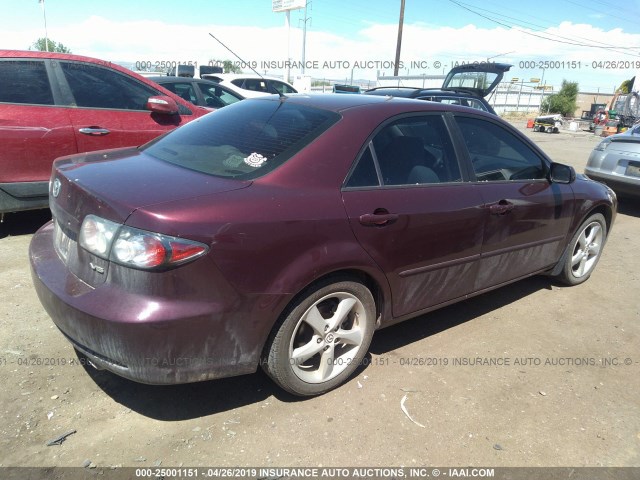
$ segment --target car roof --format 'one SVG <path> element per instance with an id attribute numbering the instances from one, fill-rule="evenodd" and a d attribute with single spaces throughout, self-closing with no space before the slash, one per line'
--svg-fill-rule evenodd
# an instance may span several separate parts
<path id="1" fill-rule="evenodd" d="M 347 95 L 330 93 L 318 94 L 311 94 L 300 93 L 296 94 L 289 94 L 279 97 L 275 95 L 254 98 L 250 101 L 262 101 L 289 102 L 306 106 L 342 113 L 352 109 L 367 109 L 386 110 L 390 114 L 398 114 L 414 112 L 458 112 L 467 114 L 471 111 L 468 107 L 431 102 L 415 99 L 390 96 L 368 95 Z M 478 110 L 471 110 L 476 114 L 495 119 L 495 115 Z"/>
<path id="2" fill-rule="evenodd" d="M 365 91 L 364 93 L 371 95 L 386 95 L 409 98 L 417 98 L 425 95 L 444 96 L 452 96 L 452 95 L 469 98 L 480 98 L 469 90 L 454 88 L 449 88 L 445 89 L 437 87 L 431 88 L 407 87 L 399 86 L 397 87 L 376 87 Z"/>

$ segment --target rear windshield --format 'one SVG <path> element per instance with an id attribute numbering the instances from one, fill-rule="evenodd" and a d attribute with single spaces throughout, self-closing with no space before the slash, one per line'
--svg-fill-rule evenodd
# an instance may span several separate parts
<path id="1" fill-rule="evenodd" d="M 208 174 L 227 178 L 250 179 L 260 177 L 283 163 L 302 149 L 341 118 L 337 113 L 298 105 L 283 101 L 244 100 L 197 119 L 142 147 L 145 153 L 164 161 L 186 168 Z"/>

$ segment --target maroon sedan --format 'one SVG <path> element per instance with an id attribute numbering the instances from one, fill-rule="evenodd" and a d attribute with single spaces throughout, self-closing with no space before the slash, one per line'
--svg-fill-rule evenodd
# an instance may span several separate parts
<path id="1" fill-rule="evenodd" d="M 321 394 L 345 382 L 363 360 L 375 330 L 535 274 L 549 274 L 568 284 L 580 284 L 592 274 L 615 218 L 617 203 L 614 193 L 605 186 L 575 174 L 571 167 L 552 162 L 538 147 L 498 117 L 470 109 L 414 100 L 351 95 L 294 96 L 245 100 L 198 119 L 139 148 L 113 150 L 60 158 L 55 162 L 50 183 L 50 204 L 54 219 L 34 235 L 30 248 L 33 277 L 40 300 L 64 336 L 97 367 L 140 382 L 159 384 L 191 382 L 254 372 L 259 364 L 284 390 L 301 395 Z"/>

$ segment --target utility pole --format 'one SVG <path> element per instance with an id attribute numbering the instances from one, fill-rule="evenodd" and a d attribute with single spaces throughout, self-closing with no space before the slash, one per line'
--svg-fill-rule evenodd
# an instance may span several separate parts
<path id="1" fill-rule="evenodd" d="M 39 0 L 40 5 L 41 3 L 43 13 L 45 32 L 45 51 L 49 52 L 48 35 L 47 28 L 46 15 L 45 4 L 45 0 Z"/>
<path id="2" fill-rule="evenodd" d="M 394 70 L 394 76 L 398 76 L 399 70 L 400 57 L 401 49 L 402 37 L 404 17 L 405 0 L 401 0 L 401 5 L 399 22 L 397 42 L 395 61 Z"/>
<path id="3" fill-rule="evenodd" d="M 306 1 L 304 10 L 303 29 L 303 33 L 302 56 L 302 74 L 306 73 L 305 72 L 306 50 L 306 43 L 307 23 L 310 19 L 307 15 L 307 9 L 310 2 Z"/>

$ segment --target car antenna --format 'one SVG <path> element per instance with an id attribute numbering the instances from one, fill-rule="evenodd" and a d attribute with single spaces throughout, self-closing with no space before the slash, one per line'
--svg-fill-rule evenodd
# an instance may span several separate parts
<path id="1" fill-rule="evenodd" d="M 246 62 L 228 47 L 220 40 L 211 33 L 208 34 L 219 43 L 239 60 L 245 65 L 249 66 L 253 72 L 257 74 L 261 79 L 265 80 L 263 76 L 257 71 L 252 67 L 250 63 Z M 276 88 L 274 88 L 281 99 L 288 98 Z"/>

